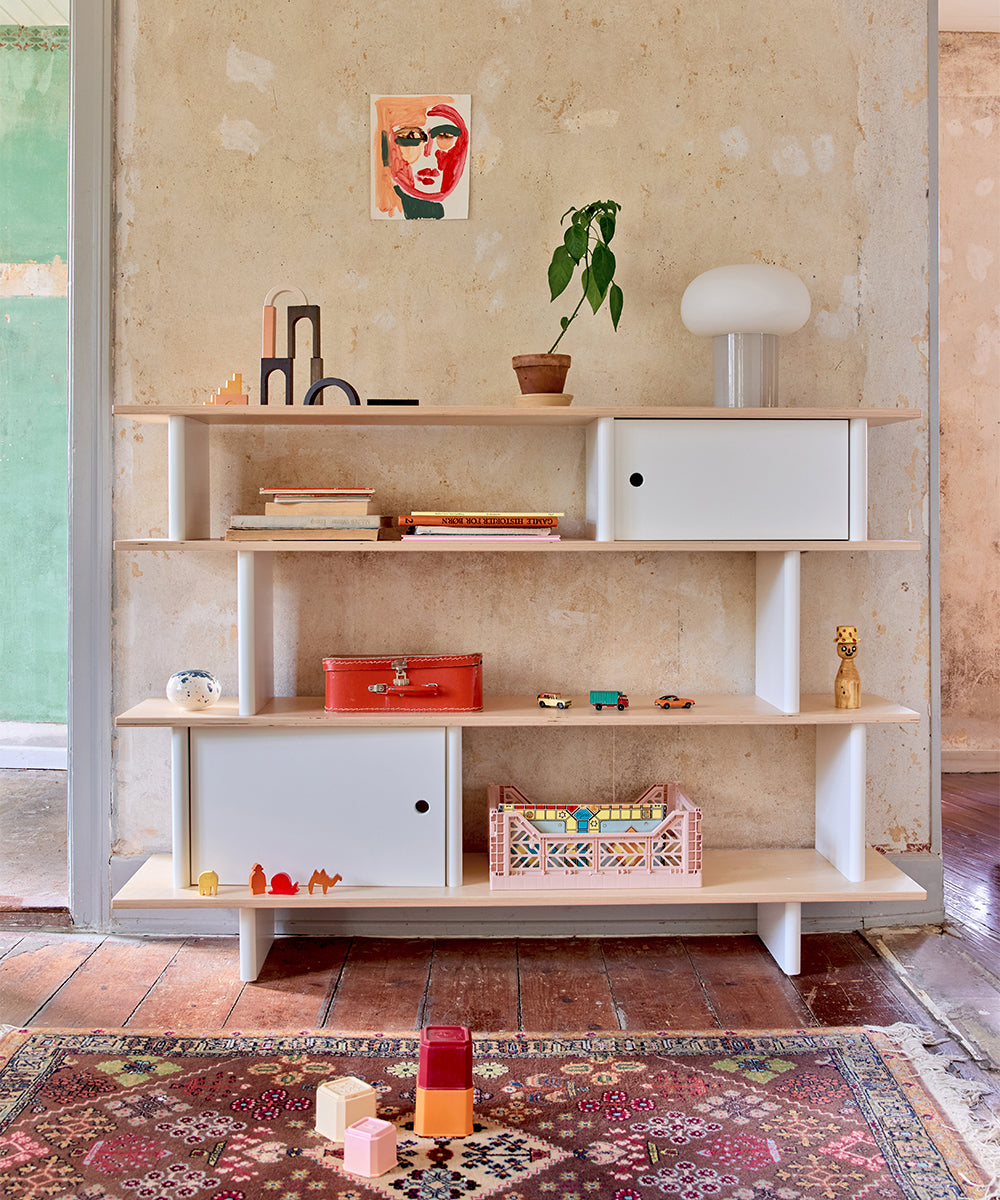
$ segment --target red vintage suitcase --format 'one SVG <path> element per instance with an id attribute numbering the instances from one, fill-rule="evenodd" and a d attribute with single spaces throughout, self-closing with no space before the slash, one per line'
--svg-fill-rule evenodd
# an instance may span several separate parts
<path id="1" fill-rule="evenodd" d="M 482 654 L 424 655 L 347 655 L 324 658 L 325 684 L 325 710 L 331 712 L 469 712 L 482 710 Z"/>

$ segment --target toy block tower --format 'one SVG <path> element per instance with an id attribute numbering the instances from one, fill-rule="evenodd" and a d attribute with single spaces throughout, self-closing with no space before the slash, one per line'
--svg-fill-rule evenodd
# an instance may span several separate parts
<path id="1" fill-rule="evenodd" d="M 469 1029 L 462 1026 L 428 1026 L 422 1029 L 420 1037 L 414 1132 L 421 1137 L 466 1137 L 473 1133 L 472 1041 Z"/>

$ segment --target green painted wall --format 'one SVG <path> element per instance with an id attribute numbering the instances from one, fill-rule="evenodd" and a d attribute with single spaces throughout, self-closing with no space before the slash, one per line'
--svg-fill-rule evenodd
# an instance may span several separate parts
<path id="1" fill-rule="evenodd" d="M 27 29 L 0 26 L 0 561 L 0 720 L 65 723 L 67 708 L 68 407 L 67 372 L 68 314 L 66 291 L 69 76 L 68 30 L 61 28 Z"/>

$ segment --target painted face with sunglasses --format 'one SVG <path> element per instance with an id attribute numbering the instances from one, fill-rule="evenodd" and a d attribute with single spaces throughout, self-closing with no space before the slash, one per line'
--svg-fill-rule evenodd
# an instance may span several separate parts
<path id="1" fill-rule="evenodd" d="M 389 169 L 394 191 L 402 205 L 403 216 L 407 218 L 439 218 L 445 214 L 440 201 L 452 193 L 462 176 L 468 156 L 469 136 L 465 121 L 452 105 L 437 103 L 428 108 L 421 122 L 398 121 L 382 131 L 382 161 Z"/>

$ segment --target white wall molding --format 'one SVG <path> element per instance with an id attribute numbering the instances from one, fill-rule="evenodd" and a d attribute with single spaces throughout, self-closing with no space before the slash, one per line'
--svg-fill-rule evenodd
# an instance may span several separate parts
<path id="1" fill-rule="evenodd" d="M 955 749 L 941 748 L 941 768 L 944 773 L 1000 773 L 1000 749 Z"/>

